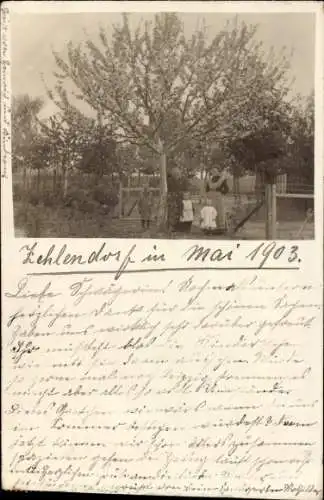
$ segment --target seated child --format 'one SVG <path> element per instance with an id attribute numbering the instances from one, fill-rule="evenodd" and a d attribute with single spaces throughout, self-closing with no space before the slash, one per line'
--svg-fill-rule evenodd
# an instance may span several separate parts
<path id="1" fill-rule="evenodd" d="M 201 227 L 205 232 L 210 233 L 217 229 L 216 219 L 217 217 L 217 213 L 216 209 L 212 206 L 212 201 L 209 199 L 206 200 L 206 205 L 202 208 L 200 216 L 201 223 Z"/>
<path id="2" fill-rule="evenodd" d="M 188 192 L 185 192 L 183 195 L 182 205 L 181 209 L 182 208 L 180 216 L 179 229 L 182 232 L 190 232 L 191 230 L 192 223 L 194 219 L 194 212 L 193 205 L 192 201 Z"/>

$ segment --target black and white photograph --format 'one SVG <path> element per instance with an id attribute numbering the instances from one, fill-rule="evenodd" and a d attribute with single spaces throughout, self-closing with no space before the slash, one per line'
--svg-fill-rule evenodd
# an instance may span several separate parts
<path id="1" fill-rule="evenodd" d="M 158 498 L 298 500 L 323 499 L 323 246 L 324 10 L 318 1 L 268 1 L 70 1 L 14 0 L 1 3 L 1 160 L 2 362 L 2 487 L 5 492 L 37 498 L 38 494 L 138 495 Z"/>
<path id="2" fill-rule="evenodd" d="M 314 168 L 315 15 L 311 13 L 155 12 L 141 13 L 78 12 L 57 14 L 11 13 L 11 84 L 12 170 L 15 237 L 33 238 L 129 238 L 275 240 L 314 240 Z"/>

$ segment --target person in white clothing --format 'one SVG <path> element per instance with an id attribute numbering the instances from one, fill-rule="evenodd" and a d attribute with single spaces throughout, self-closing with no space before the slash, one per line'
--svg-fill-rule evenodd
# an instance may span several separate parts
<path id="1" fill-rule="evenodd" d="M 190 232 L 191 230 L 192 223 L 194 219 L 194 214 L 193 203 L 188 192 L 183 193 L 182 208 L 180 218 L 179 228 L 181 232 Z"/>
<path id="2" fill-rule="evenodd" d="M 217 222 L 216 224 L 217 217 L 217 213 L 216 209 L 212 205 L 212 201 L 209 199 L 206 200 L 206 205 L 202 208 L 201 213 L 201 228 L 206 232 L 213 232 L 217 227 Z"/>

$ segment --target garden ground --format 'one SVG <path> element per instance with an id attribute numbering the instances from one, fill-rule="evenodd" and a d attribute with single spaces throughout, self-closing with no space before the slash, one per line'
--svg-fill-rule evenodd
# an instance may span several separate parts
<path id="1" fill-rule="evenodd" d="M 158 231 L 154 223 L 149 231 L 143 231 L 140 220 L 128 218 L 122 219 L 112 218 L 104 213 L 89 214 L 67 207 L 52 208 L 48 207 L 29 207 L 27 217 L 21 203 L 15 203 L 15 229 L 17 237 L 42 237 L 53 238 L 58 237 L 69 238 L 73 237 L 84 238 L 165 238 L 216 239 L 251 239 L 256 240 L 265 238 L 265 225 L 263 220 L 249 220 L 244 227 L 234 235 L 221 235 L 205 237 L 197 223 L 193 225 L 191 233 L 187 235 L 179 234 L 167 235 Z M 281 221 L 277 222 L 277 239 L 314 239 L 314 223 L 308 223 L 300 236 L 298 233 L 303 223 L 303 218 L 299 220 Z"/>

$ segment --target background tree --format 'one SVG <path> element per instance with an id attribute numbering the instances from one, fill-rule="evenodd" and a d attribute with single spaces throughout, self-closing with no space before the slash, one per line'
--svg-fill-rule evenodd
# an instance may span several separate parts
<path id="1" fill-rule="evenodd" d="M 80 157 L 80 146 L 82 143 L 83 138 L 82 133 L 85 129 L 81 127 L 77 128 L 73 128 L 60 113 L 51 116 L 47 122 L 38 121 L 43 134 L 48 143 L 51 154 L 51 166 L 54 172 L 54 183 L 57 177 L 57 170 L 60 171 L 62 181 L 61 186 L 63 198 L 67 196 L 69 173 L 73 168 Z"/>
<path id="2" fill-rule="evenodd" d="M 37 117 L 43 106 L 43 100 L 39 98 L 33 98 L 26 94 L 14 96 L 12 102 L 12 163 L 13 171 L 21 171 L 23 174 L 23 190 L 27 191 L 27 170 L 34 166 L 35 153 L 37 149 L 39 130 L 38 131 Z"/>
<path id="3" fill-rule="evenodd" d="M 122 24 L 114 27 L 110 42 L 104 30 L 100 29 L 100 44 L 95 44 L 91 39 L 82 45 L 68 44 L 67 58 L 54 54 L 59 71 L 56 91 L 51 97 L 61 109 L 72 106 L 68 99 L 65 84 L 67 79 L 73 82 L 75 89 L 75 97 L 86 102 L 94 110 L 103 113 L 105 119 L 113 124 L 115 140 L 147 147 L 159 157 L 162 204 L 161 222 L 166 220 L 167 166 L 167 157 L 183 149 L 186 142 L 206 140 L 207 136 L 218 143 L 230 137 L 244 135 L 249 131 L 262 127 L 269 114 L 274 114 L 290 87 L 286 77 L 289 66 L 286 54 L 263 53 L 261 44 L 255 41 L 256 26 L 249 26 L 236 20 L 228 25 L 209 42 L 206 27 L 202 26 L 187 40 L 184 35 L 184 28 L 178 16 L 173 13 L 156 14 L 154 24 L 146 23 L 131 32 L 128 15 L 124 15 Z"/>
<path id="4" fill-rule="evenodd" d="M 313 97 L 309 96 L 305 100 L 289 103 L 283 101 L 280 112 L 272 115 L 259 130 L 254 130 L 242 137 L 228 141 L 227 146 L 239 165 L 246 171 L 268 174 L 274 181 L 277 174 L 287 173 L 290 179 L 297 174 L 302 181 L 309 185 L 313 185 L 314 165 L 314 118 Z"/>
<path id="5" fill-rule="evenodd" d="M 118 172 L 117 157 L 116 145 L 109 128 L 95 122 L 94 122 L 85 135 L 80 143 L 79 151 L 80 157 L 76 165 L 81 174 L 83 173 L 93 173 L 97 180 L 99 180 L 105 175 L 112 175 Z"/>
<path id="6" fill-rule="evenodd" d="M 314 95 L 312 92 L 306 99 L 299 102 L 299 105 L 292 108 L 291 117 L 291 138 L 289 150 L 289 169 L 293 177 L 297 178 L 299 183 L 304 183 L 306 189 L 313 193 L 314 179 Z"/>
<path id="7" fill-rule="evenodd" d="M 51 163 L 51 148 L 47 138 L 40 134 L 34 135 L 28 149 L 29 162 L 29 166 L 31 170 L 37 173 L 35 186 L 36 190 L 36 196 L 38 200 L 40 194 L 41 188 L 41 173 L 47 170 Z"/>
<path id="8" fill-rule="evenodd" d="M 43 106 L 43 100 L 39 98 L 33 98 L 26 94 L 13 96 L 12 105 L 12 123 L 13 145 L 14 150 L 13 153 L 13 159 L 15 160 L 16 156 L 23 152 L 23 149 L 29 144 L 32 139 L 38 132 L 37 121 L 37 117 Z"/>

